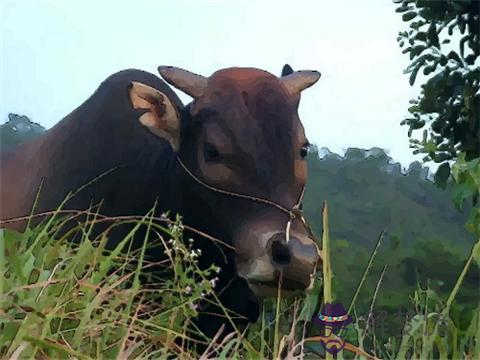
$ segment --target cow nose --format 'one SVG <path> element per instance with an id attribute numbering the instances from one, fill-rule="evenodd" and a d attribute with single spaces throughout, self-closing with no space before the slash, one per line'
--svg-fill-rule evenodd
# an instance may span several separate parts
<path id="1" fill-rule="evenodd" d="M 273 263 L 281 266 L 289 264 L 291 260 L 291 256 L 290 249 L 287 244 L 283 241 L 279 239 L 273 239 L 271 243 L 270 253 Z"/>
<path id="2" fill-rule="evenodd" d="M 319 260 L 318 249 L 313 240 L 303 242 L 295 237 L 291 237 L 287 243 L 285 233 L 276 233 L 269 241 L 268 250 L 273 264 L 283 268 L 288 268 L 292 266 L 299 267 L 303 267 L 306 271 L 313 270 L 313 268 Z"/>

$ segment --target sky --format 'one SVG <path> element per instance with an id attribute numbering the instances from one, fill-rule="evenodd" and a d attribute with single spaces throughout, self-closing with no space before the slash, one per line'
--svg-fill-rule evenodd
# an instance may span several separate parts
<path id="1" fill-rule="evenodd" d="M 400 121 L 407 115 L 408 101 L 417 96 L 419 89 L 408 84 L 408 75 L 402 74 L 409 61 L 396 42 L 397 33 L 406 27 L 391 0 L 241 1 L 159 1 L 88 1 L 0 0 L 0 123 L 6 122 L 9 112 L 24 114 L 48 128 L 68 114 L 90 96 L 105 78 L 121 69 L 136 68 L 157 74 L 158 65 L 173 65 L 207 76 L 220 69 L 235 66 L 255 67 L 279 75 L 284 64 L 288 62 L 295 70 L 308 69 L 321 71 L 322 76 L 317 84 L 303 92 L 299 112 L 310 142 L 341 154 L 349 147 L 381 147 L 405 167 L 420 156 L 412 155 L 405 126 L 400 126 Z M 192 99 L 178 92 L 185 104 Z"/>

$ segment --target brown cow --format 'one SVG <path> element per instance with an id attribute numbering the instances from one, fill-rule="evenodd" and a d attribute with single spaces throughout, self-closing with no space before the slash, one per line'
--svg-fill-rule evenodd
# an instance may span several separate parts
<path id="1" fill-rule="evenodd" d="M 42 136 L 1 155 L 1 189 L 0 220 L 29 214 L 39 185 L 44 180 L 36 212 L 54 210 L 69 192 L 79 188 L 90 180 L 111 169 L 115 170 L 89 185 L 66 204 L 65 209 L 84 209 L 102 200 L 101 213 L 112 216 L 145 214 L 158 199 L 158 213 L 168 211 L 182 214 L 185 223 L 234 245 L 235 252 L 227 252 L 227 263 L 223 263 L 219 288 L 229 285 L 220 295 L 226 306 L 252 320 L 258 315 L 258 297 L 275 294 L 279 278 L 282 273 L 282 286 L 287 290 L 306 289 L 311 285 L 319 257 L 318 250 L 299 211 L 307 175 L 306 156 L 309 145 L 297 112 L 301 91 L 314 84 L 321 75 L 314 71 L 299 71 L 279 78 L 265 71 L 252 68 L 231 68 L 218 71 L 208 78 L 175 67 L 160 67 L 159 72 L 168 83 L 194 98 L 185 108 L 167 84 L 154 75 L 136 70 L 126 70 L 110 76 L 89 99 Z M 196 239 L 203 251 L 202 266 L 221 261 L 217 248 L 207 241 Z M 222 320 L 210 318 L 200 326 L 209 334 L 214 334 Z M 116 242 L 123 233 L 119 233 L 109 240 Z M 150 257 L 160 257 L 155 252 Z M 17 223 L 17 229 L 25 225 Z"/>

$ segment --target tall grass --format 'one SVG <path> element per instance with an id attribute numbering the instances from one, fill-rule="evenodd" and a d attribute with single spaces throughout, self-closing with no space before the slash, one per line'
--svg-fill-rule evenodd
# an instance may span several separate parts
<path id="1" fill-rule="evenodd" d="M 94 239 L 90 235 L 92 225 L 80 224 L 76 230 L 81 234 L 81 240 L 77 245 L 55 235 L 61 222 L 60 218 L 26 231 L 22 234 L 5 230 L 0 235 L 1 252 L 0 259 L 6 258 L 6 262 L 2 262 L 1 282 L 0 335 L 0 357 L 27 358 L 45 357 L 50 358 L 74 357 L 79 358 L 129 358 L 147 355 L 151 357 L 183 354 L 183 349 L 172 340 L 192 341 L 186 333 L 190 322 L 197 314 L 196 303 L 213 291 L 213 280 L 218 270 L 213 267 L 202 271 L 198 268 L 196 260 L 198 253 L 189 243 L 183 244 L 181 223 L 177 223 L 166 227 L 153 223 L 150 212 L 134 226 L 129 234 L 113 250 L 105 250 L 108 234 L 104 232 Z M 157 241 L 153 245 L 164 249 L 166 256 L 163 266 L 174 273 L 170 279 L 151 279 L 149 287 L 141 287 L 140 278 L 153 264 L 143 259 L 147 244 L 146 239 L 152 231 L 158 233 Z M 131 239 L 140 226 L 146 226 L 147 230 L 142 247 L 134 251 L 130 249 Z"/>
<path id="2" fill-rule="evenodd" d="M 322 255 L 323 265 L 311 292 L 286 299 L 282 298 L 279 286 L 277 298 L 264 300 L 260 320 L 244 329 L 236 329 L 230 334 L 218 334 L 210 339 L 201 334 L 192 320 L 198 315 L 200 303 L 219 303 L 215 291 L 215 278 L 219 269 L 213 267 L 201 270 L 197 262 L 199 253 L 192 242 L 183 238 L 184 225 L 179 220 L 165 223 L 153 217 L 153 210 L 140 219 L 118 218 L 116 223 L 100 234 L 93 237 L 92 225 L 105 219 L 100 214 L 92 213 L 74 229 L 82 237 L 77 244 L 67 241 L 68 234 L 60 236 L 58 230 L 66 219 L 57 213 L 48 220 L 21 233 L 0 229 L 0 358 L 76 358 L 80 359 L 101 358 L 131 359 L 135 358 L 230 359 L 273 359 L 329 358 L 319 344 L 318 330 L 309 322 L 324 302 L 335 302 L 329 251 L 331 245 L 328 222 L 328 209 L 325 203 L 323 213 Z M 338 358 L 430 359 L 443 358 L 480 359 L 480 306 L 466 329 L 459 328 L 451 317 L 450 310 L 461 287 L 466 272 L 472 261 L 480 262 L 480 241 L 476 243 L 449 297 L 443 300 L 430 288 L 419 288 L 412 296 L 412 306 L 417 311 L 413 317 L 406 319 L 401 339 L 391 337 L 385 345 L 381 343 L 371 322 L 362 323 L 355 309 L 355 300 L 362 295 L 362 289 L 373 262 L 381 260 L 376 256 L 381 250 L 382 233 L 349 306 L 355 321 L 343 335 L 348 342 Z M 114 249 L 107 249 L 106 245 L 111 229 L 127 222 L 133 226 L 130 232 Z M 165 261 L 153 264 L 145 256 L 147 248 L 152 246 L 165 253 Z M 132 240 L 140 228 L 146 229 L 141 248 L 131 250 Z M 153 266 L 164 268 L 164 276 L 156 278 L 148 271 Z M 372 314 L 376 298 L 383 296 L 379 279 L 371 307 Z M 201 341 L 207 349 L 198 354 L 193 345 Z M 233 324 L 234 315 L 222 307 L 223 315 Z"/>

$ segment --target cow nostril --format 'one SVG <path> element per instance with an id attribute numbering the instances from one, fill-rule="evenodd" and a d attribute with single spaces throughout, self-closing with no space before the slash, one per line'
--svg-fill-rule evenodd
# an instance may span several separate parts
<path id="1" fill-rule="evenodd" d="M 291 257 L 289 249 L 287 245 L 277 240 L 272 242 L 271 249 L 271 255 L 273 262 L 274 262 L 279 265 L 287 265 L 291 262 Z"/>

